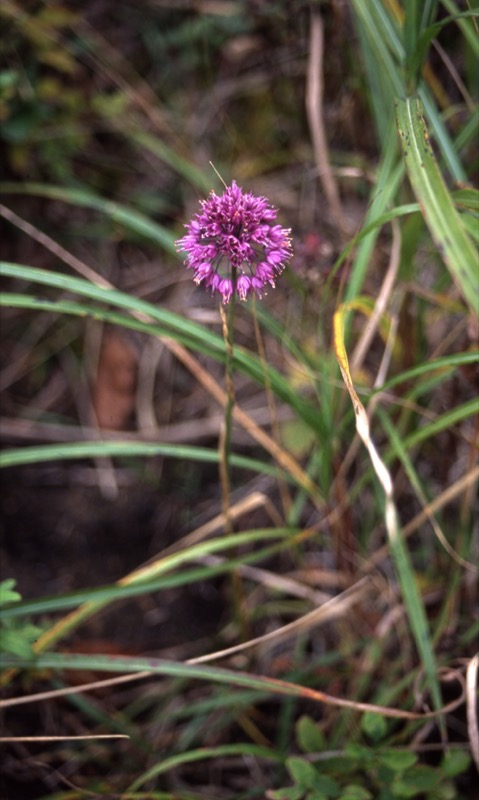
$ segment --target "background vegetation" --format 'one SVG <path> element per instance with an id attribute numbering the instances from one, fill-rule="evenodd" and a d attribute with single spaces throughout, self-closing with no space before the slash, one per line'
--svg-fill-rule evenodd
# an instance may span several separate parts
<path id="1" fill-rule="evenodd" d="M 324 800 L 473 798 L 479 760 L 476 702 L 478 615 L 478 238 L 478 0 L 327 0 L 310 4 L 299 0 L 123 0 L 3 0 L 0 79 L 2 338 L 2 494 L 0 612 L 3 798 L 110 798 Z M 235 400 L 230 453 L 231 490 L 225 502 L 223 424 L 228 401 L 224 374 L 227 353 L 217 301 L 193 284 L 173 246 L 203 196 L 223 189 L 217 174 L 271 200 L 293 236 L 294 258 L 274 290 L 235 309 L 233 365 Z"/>

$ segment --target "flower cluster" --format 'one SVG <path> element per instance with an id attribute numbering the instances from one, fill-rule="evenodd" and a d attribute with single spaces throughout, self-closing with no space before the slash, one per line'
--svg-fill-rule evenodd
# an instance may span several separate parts
<path id="1" fill-rule="evenodd" d="M 194 271 L 194 281 L 221 295 L 223 303 L 228 303 L 235 291 L 241 300 L 245 300 L 252 291 L 261 298 L 265 285 L 275 286 L 275 279 L 283 270 L 292 253 L 290 235 L 290 230 L 272 224 L 276 218 L 277 212 L 264 197 L 258 197 L 244 191 L 233 181 L 220 197 L 213 192 L 201 203 L 201 210 L 186 227 L 188 233 L 176 242 L 178 249 L 186 253 L 186 266 Z"/>

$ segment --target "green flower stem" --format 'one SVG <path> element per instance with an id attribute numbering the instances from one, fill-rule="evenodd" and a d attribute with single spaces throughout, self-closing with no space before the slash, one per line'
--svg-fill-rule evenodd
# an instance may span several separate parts
<path id="1" fill-rule="evenodd" d="M 222 490 L 222 503 L 225 522 L 225 533 L 230 536 L 233 532 L 233 521 L 231 515 L 230 501 L 231 483 L 231 436 L 233 413 L 235 402 L 234 375 L 234 321 L 237 269 L 232 265 L 231 270 L 231 277 L 233 285 L 233 292 L 227 314 L 222 304 L 220 308 L 226 352 L 225 373 L 225 385 L 227 400 L 224 411 L 224 416 L 219 445 L 219 452 L 220 478 Z M 246 641 L 248 637 L 248 629 L 247 622 L 242 612 L 243 602 L 243 591 L 241 579 L 237 570 L 232 570 L 231 575 L 231 586 L 234 615 L 239 628 L 242 640 Z"/>
<path id="2" fill-rule="evenodd" d="M 231 439 L 232 419 L 235 402 L 234 377 L 234 325 L 235 293 L 234 291 L 226 314 L 222 304 L 220 308 L 226 352 L 225 377 L 225 385 L 227 397 L 224 413 L 223 425 L 221 433 L 219 446 L 220 450 L 220 477 L 222 489 L 223 510 L 225 518 L 225 532 L 228 534 L 232 533 L 233 525 L 230 512 L 231 463 Z M 236 281 L 236 271 L 233 267 L 233 285 Z"/>

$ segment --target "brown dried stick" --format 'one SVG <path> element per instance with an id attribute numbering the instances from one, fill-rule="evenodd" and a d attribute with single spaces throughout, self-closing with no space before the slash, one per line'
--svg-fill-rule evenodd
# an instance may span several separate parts
<path id="1" fill-rule="evenodd" d="M 323 113 L 323 92 L 324 86 L 323 73 L 324 35 L 322 18 L 318 9 L 313 9 L 311 15 L 310 42 L 310 50 L 308 66 L 306 94 L 306 108 L 318 173 L 330 210 L 331 216 L 342 238 L 348 234 L 348 228 L 341 204 L 338 187 L 331 167 Z"/>

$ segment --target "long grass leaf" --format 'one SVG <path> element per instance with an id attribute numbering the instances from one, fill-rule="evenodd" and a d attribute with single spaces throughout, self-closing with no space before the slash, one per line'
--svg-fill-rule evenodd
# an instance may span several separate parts
<path id="1" fill-rule="evenodd" d="M 178 444 L 104 440 L 106 441 L 89 441 L 41 445 L 29 447 L 7 449 L 0 452 L 0 468 L 13 467 L 22 465 L 40 463 L 53 460 L 68 460 L 86 458 L 95 458 L 104 456 L 129 458 L 138 457 L 153 457 L 158 456 L 207 463 L 218 463 L 218 450 Z M 262 462 L 242 456 L 232 455 L 232 464 L 239 467 L 273 475 L 277 474 L 277 468 Z"/>
<path id="2" fill-rule="evenodd" d="M 2 667 L 10 669 L 22 668 L 42 670 L 48 669 L 63 670 L 86 670 L 127 673 L 147 672 L 152 675 L 193 680 L 200 680 L 259 691 L 271 695 L 301 698 L 309 701 L 351 709 L 357 711 L 370 711 L 389 717 L 401 719 L 417 719 L 434 716 L 434 714 L 418 714 L 404 710 L 383 707 L 332 696 L 320 691 L 284 680 L 208 665 L 170 661 L 151 657 L 137 657 L 75 654 L 71 653 L 49 653 L 36 656 L 32 659 L 20 659 L 5 653 L 2 658 Z"/>
<path id="3" fill-rule="evenodd" d="M 233 570 L 245 564 L 253 564 L 271 557 L 286 548 L 290 548 L 295 539 L 295 530 L 290 528 L 284 530 L 285 537 L 282 537 L 282 529 L 273 530 L 280 540 L 279 544 L 257 549 L 264 536 L 260 530 L 255 531 L 249 540 L 244 540 L 243 544 L 249 543 L 255 547 L 254 552 L 244 553 L 237 559 L 230 556 L 222 562 L 209 566 L 187 569 L 181 563 L 179 572 L 163 575 L 158 578 L 147 579 L 138 584 L 114 585 L 90 588 L 59 595 L 42 597 L 31 600 L 24 600 L 6 605 L 0 605 L 0 620 L 50 613 L 77 608 L 87 602 L 101 603 L 102 607 L 115 601 L 124 601 L 136 596 L 206 581 Z M 197 553 L 191 560 L 199 557 Z M 236 547 L 237 538 L 234 543 Z"/>
<path id="4" fill-rule="evenodd" d="M 398 128 L 402 143 L 408 174 L 416 197 L 421 206 L 425 220 L 454 281 L 460 288 L 471 309 L 477 314 L 479 302 L 478 293 L 479 256 L 467 233 L 440 172 L 432 150 L 420 103 L 417 98 L 396 101 Z"/>
<path id="5" fill-rule="evenodd" d="M 282 761 L 282 757 L 275 750 L 249 743 L 239 743 L 237 744 L 227 744 L 214 747 L 204 747 L 182 753 L 163 759 L 146 771 L 127 788 L 125 792 L 135 792 L 147 782 L 158 776 L 186 763 L 193 763 L 217 758 L 226 759 L 232 756 L 238 756 L 278 761 Z"/>
<path id="6" fill-rule="evenodd" d="M 369 73 L 382 75 L 384 81 L 390 81 L 388 94 L 392 107 L 392 97 L 405 97 L 407 93 L 404 69 L 405 53 L 398 26 L 393 21 L 382 0 L 353 0 L 356 20 L 369 44 L 375 60 L 369 67 Z M 466 182 L 467 177 L 456 150 L 438 110 L 426 85 L 422 81 L 418 87 L 418 94 L 424 106 L 426 115 L 447 167 L 456 182 Z M 385 119 L 389 119 L 390 106 L 385 99 L 382 113 Z M 387 131 L 382 124 L 383 134 Z"/>
<path id="7" fill-rule="evenodd" d="M 0 192 L 12 194 L 22 194 L 38 196 L 61 201 L 69 204 L 93 209 L 103 214 L 126 229 L 142 236 L 154 243 L 158 244 L 168 252 L 176 254 L 175 237 L 171 232 L 142 213 L 123 205 L 95 194 L 88 190 L 35 183 L 0 183 Z"/>

